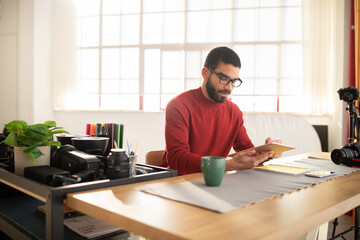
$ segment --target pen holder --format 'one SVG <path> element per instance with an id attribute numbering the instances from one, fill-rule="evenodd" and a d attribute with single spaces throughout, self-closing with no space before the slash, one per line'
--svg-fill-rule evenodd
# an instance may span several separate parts
<path id="1" fill-rule="evenodd" d="M 136 174 L 136 169 L 135 167 L 137 159 L 137 155 L 130 155 L 129 158 L 129 176 L 135 176 Z"/>

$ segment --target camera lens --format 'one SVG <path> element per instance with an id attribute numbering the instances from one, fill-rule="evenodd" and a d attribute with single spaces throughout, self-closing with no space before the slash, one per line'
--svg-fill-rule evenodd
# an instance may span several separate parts
<path id="1" fill-rule="evenodd" d="M 358 158 L 358 153 L 355 151 L 351 149 L 347 148 L 343 148 L 341 149 L 334 149 L 331 153 L 331 158 L 334 163 L 338 165 L 342 163 L 348 159 Z"/>

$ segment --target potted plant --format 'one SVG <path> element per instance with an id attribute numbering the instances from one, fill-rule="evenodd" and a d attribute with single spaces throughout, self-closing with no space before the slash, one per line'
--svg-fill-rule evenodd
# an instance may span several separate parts
<path id="1" fill-rule="evenodd" d="M 28 125 L 25 121 L 18 120 L 14 120 L 4 126 L 9 134 L 3 142 L 11 147 L 14 147 L 14 155 L 15 174 L 23 175 L 23 167 L 31 166 L 37 163 L 44 165 L 50 165 L 50 146 L 61 146 L 61 143 L 53 140 L 53 135 L 60 133 L 69 133 L 56 126 L 56 121 L 45 121 L 47 122 L 32 125 Z M 22 169 L 18 170 L 19 166 L 17 166 L 19 158 L 23 159 L 25 166 L 21 167 Z"/>

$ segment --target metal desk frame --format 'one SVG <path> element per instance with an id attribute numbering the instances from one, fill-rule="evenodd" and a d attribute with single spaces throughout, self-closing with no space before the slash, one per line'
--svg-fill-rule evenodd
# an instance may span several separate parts
<path id="1" fill-rule="evenodd" d="M 26 178 L 21 176 L 18 176 L 4 169 L 0 168 L 0 182 L 8 185 L 33 197 L 46 203 L 46 239 L 62 240 L 64 237 L 64 228 L 63 224 L 64 218 L 64 199 L 66 198 L 66 194 L 71 193 L 116 186 L 121 185 L 164 178 L 167 178 L 177 176 L 177 171 L 172 170 L 155 166 L 150 166 L 150 167 L 156 170 L 156 172 L 149 173 L 127 178 L 112 180 L 100 180 L 57 187 L 52 187 Z M 149 166 L 144 164 L 136 164 L 140 166 Z M 1 222 L 5 224 L 5 221 Z"/>

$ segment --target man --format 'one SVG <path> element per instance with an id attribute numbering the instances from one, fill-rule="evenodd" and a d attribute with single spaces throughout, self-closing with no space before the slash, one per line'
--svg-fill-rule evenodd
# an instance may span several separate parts
<path id="1" fill-rule="evenodd" d="M 202 72 L 203 82 L 200 88 L 187 91 L 177 96 L 169 102 L 166 108 L 165 133 L 166 147 L 166 153 L 164 157 L 164 164 L 173 169 L 177 169 L 179 175 L 201 172 L 200 164 L 202 156 L 220 156 L 227 157 L 232 147 L 237 152 L 232 159 L 226 161 L 226 170 L 241 170 L 250 169 L 260 164 L 270 158 L 274 157 L 272 151 L 259 153 L 254 150 L 241 151 L 254 147 L 246 132 L 243 119 L 243 115 L 238 106 L 227 99 L 234 87 L 238 87 L 242 82 L 239 75 L 241 64 L 239 57 L 234 51 L 226 47 L 219 47 L 212 50 L 207 57 Z M 269 138 L 264 141 L 265 143 L 274 141 Z"/>

